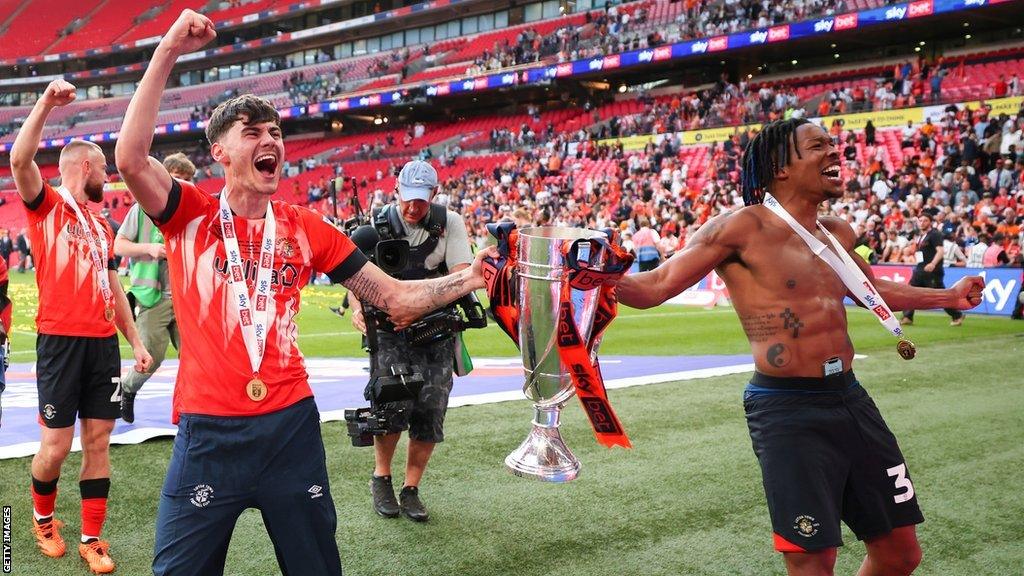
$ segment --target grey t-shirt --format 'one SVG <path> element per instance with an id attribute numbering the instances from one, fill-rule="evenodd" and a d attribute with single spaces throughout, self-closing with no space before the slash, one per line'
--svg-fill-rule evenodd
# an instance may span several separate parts
<path id="1" fill-rule="evenodd" d="M 440 238 L 436 247 L 426 258 L 424 266 L 428 269 L 436 269 L 443 261 L 449 271 L 454 267 L 460 264 L 472 264 L 474 258 L 464 221 L 460 215 L 450 210 L 446 210 L 447 221 L 444 235 Z M 412 247 L 418 246 L 427 240 L 429 236 L 427 229 L 418 225 L 412 225 L 401 219 L 407 239 Z"/>
<path id="2" fill-rule="evenodd" d="M 117 235 L 135 243 L 148 244 L 151 240 L 148 238 L 138 238 L 139 233 L 140 207 L 137 203 L 131 207 L 119 229 Z M 170 297 L 171 293 L 168 272 L 168 265 L 166 259 L 161 259 L 159 263 L 159 281 L 163 289 L 163 296 Z M 143 213 L 142 217 L 149 221 L 149 216 Z"/>

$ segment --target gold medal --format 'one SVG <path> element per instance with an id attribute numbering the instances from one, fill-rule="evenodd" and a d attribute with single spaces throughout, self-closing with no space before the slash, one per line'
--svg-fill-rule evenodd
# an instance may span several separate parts
<path id="1" fill-rule="evenodd" d="M 897 349 L 900 356 L 906 360 L 910 360 L 914 358 L 916 354 L 916 347 L 910 340 L 903 339 L 898 342 Z"/>
<path id="2" fill-rule="evenodd" d="M 247 396 L 253 401 L 258 402 L 262 401 L 267 395 L 267 389 L 264 383 L 261 379 L 255 377 L 249 381 L 246 387 Z"/>
<path id="3" fill-rule="evenodd" d="M 106 307 L 104 313 L 104 317 L 107 321 L 111 321 L 113 320 L 115 315 L 114 310 L 114 309 L 110 307 Z"/>

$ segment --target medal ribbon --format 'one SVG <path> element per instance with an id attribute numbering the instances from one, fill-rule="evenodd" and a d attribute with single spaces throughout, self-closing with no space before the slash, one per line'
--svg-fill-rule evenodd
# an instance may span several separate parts
<path id="1" fill-rule="evenodd" d="M 873 313 L 883 326 L 899 339 L 905 339 L 905 335 L 899 323 L 884 300 L 865 275 L 838 241 L 820 222 L 816 221 L 817 226 L 830 241 L 835 249 L 835 253 L 828 249 L 826 245 L 816 238 L 793 218 L 771 194 L 765 193 L 763 205 L 787 223 L 804 241 L 811 250 L 831 267 L 847 287 L 851 294 Z"/>
<path id="2" fill-rule="evenodd" d="M 267 313 L 270 290 L 274 248 L 276 239 L 276 221 L 271 204 L 268 200 L 261 243 L 260 257 L 254 293 L 251 298 L 244 272 L 232 212 L 227 202 L 227 189 L 220 194 L 219 217 L 227 260 L 227 281 L 232 290 L 234 306 L 238 313 L 243 339 L 249 358 L 253 375 L 257 376 L 265 352 L 268 328 Z"/>
<path id="3" fill-rule="evenodd" d="M 113 309 L 114 297 L 104 263 L 104 259 L 108 251 L 107 239 L 100 223 L 95 220 L 91 214 L 87 220 L 71 193 L 62 185 L 56 190 L 62 198 L 73 210 L 82 229 L 88 245 L 92 266 L 97 276 L 101 294 L 106 308 Z M 100 250 L 96 249 L 97 238 L 100 245 Z M 93 235 L 92 226 L 96 228 L 96 236 Z"/>
<path id="4" fill-rule="evenodd" d="M 569 269 L 563 279 L 559 302 L 559 321 L 556 340 L 561 361 L 568 368 L 576 393 L 590 421 L 598 442 L 608 447 L 617 446 L 632 447 L 608 399 L 598 361 L 590 358 L 598 346 L 605 330 L 617 314 L 617 302 L 614 288 L 608 281 L 622 276 L 632 263 L 632 256 L 618 246 L 602 239 L 579 240 L 565 247 Z M 499 257 L 495 259 L 484 258 L 483 271 L 492 313 L 498 324 L 518 346 L 518 324 L 519 320 L 517 263 L 518 233 L 513 223 L 488 224 L 488 230 L 497 238 Z M 575 311 L 571 298 L 571 289 L 585 290 L 600 289 L 598 305 L 589 341 L 584 342 L 573 320 Z M 597 255 L 601 247 L 611 254 L 602 270 L 592 269 L 589 265 L 578 261 L 579 246 L 591 243 L 590 255 Z"/>

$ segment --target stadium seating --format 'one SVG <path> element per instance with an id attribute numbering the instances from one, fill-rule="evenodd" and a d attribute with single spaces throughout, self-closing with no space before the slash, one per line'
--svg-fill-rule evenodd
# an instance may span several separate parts
<path id="1" fill-rule="evenodd" d="M 0 36 L 0 59 L 37 54 L 43 51 L 57 40 L 59 32 L 69 25 L 77 17 L 90 12 L 99 6 L 102 0 L 29 0 L 20 5 L 21 10 L 10 23 L 5 33 Z M 12 8 L 18 4 L 12 3 Z"/>
<path id="2" fill-rule="evenodd" d="M 164 4 L 165 8 L 154 17 L 138 24 L 116 38 L 114 42 L 123 43 L 138 40 L 145 38 L 162 35 L 178 17 L 182 10 L 187 9 L 198 10 L 206 3 L 202 0 L 171 0 Z"/>

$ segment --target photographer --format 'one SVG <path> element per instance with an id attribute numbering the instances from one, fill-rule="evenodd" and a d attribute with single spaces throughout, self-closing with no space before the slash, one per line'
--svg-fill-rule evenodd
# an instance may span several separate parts
<path id="1" fill-rule="evenodd" d="M 371 349 L 371 376 L 386 374 L 399 364 L 405 364 L 414 372 L 422 373 L 423 385 L 412 400 L 412 408 L 389 421 L 388 433 L 374 437 L 375 467 L 370 483 L 374 508 L 381 516 L 392 518 L 404 514 L 414 521 L 425 522 L 429 514 L 417 494 L 421 479 L 436 443 L 443 441 L 443 422 L 453 381 L 453 362 L 455 354 L 455 337 L 449 336 L 425 346 L 411 346 L 402 335 L 378 326 L 376 332 L 376 350 Z M 474 260 L 464 222 L 459 214 L 430 203 L 438 187 L 437 172 L 428 162 L 414 160 L 407 163 L 400 172 L 396 186 L 396 202 L 383 207 L 374 219 L 379 222 L 386 218 L 395 240 L 407 240 L 410 248 L 407 265 L 393 275 L 406 280 L 439 277 L 468 268 Z M 392 483 L 391 464 L 401 432 L 409 430 L 409 443 L 404 484 L 397 501 Z M 360 332 L 368 334 L 363 303 L 352 297 L 352 323 Z M 366 398 L 372 401 L 369 389 Z"/>

